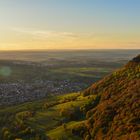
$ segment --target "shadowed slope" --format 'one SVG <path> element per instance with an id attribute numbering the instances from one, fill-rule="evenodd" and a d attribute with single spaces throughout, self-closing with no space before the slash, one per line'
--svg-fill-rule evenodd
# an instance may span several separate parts
<path id="1" fill-rule="evenodd" d="M 136 56 L 138 57 L 133 58 L 132 62 L 140 63 L 140 55 Z"/>

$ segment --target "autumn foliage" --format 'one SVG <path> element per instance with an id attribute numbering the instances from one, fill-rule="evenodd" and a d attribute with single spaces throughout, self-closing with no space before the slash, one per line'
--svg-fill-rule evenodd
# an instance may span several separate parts
<path id="1" fill-rule="evenodd" d="M 86 135 L 83 134 L 85 140 L 92 140 L 90 139 L 97 140 L 139 140 L 140 138 L 140 54 L 139 56 L 135 58 L 131 61 L 125 66 L 122 69 L 118 70 L 97 83 L 93 85 L 87 89 L 83 92 L 83 96 L 96 95 L 100 96 L 100 100 L 97 106 L 89 110 L 86 114 L 87 120 L 85 124 L 87 128 Z"/>

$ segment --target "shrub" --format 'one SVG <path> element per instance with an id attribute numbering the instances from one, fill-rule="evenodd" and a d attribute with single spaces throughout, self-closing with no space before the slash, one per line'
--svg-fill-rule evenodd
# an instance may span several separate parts
<path id="1" fill-rule="evenodd" d="M 60 116 L 66 118 L 68 120 L 79 120 L 77 119 L 81 118 L 82 114 L 80 111 L 79 107 L 72 107 L 68 109 L 63 108 L 62 110 L 61 108 L 60 115 Z"/>
<path id="2" fill-rule="evenodd" d="M 84 125 L 86 124 L 81 123 L 83 124 L 80 124 L 76 126 L 73 128 L 72 128 L 71 132 L 72 130 L 72 134 L 82 137 L 83 137 L 83 135 L 87 130 L 86 126 Z"/>

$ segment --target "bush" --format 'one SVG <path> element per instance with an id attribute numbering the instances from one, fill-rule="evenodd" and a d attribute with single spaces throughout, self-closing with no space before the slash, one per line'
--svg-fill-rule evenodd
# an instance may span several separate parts
<path id="1" fill-rule="evenodd" d="M 73 128 L 72 128 L 71 132 L 72 130 L 72 134 L 82 137 L 83 137 L 83 135 L 87 130 L 86 126 L 84 125 L 86 124 L 81 123 L 83 124 L 80 124 L 76 126 Z"/>
<path id="2" fill-rule="evenodd" d="M 80 107 L 80 110 L 84 113 L 88 112 L 89 110 L 97 106 L 100 100 L 100 96 L 96 96 L 96 98 L 95 99 L 91 99 L 86 103 L 84 105 Z"/>
<path id="3" fill-rule="evenodd" d="M 81 118 L 82 114 L 80 111 L 80 108 L 78 107 L 72 107 L 68 109 L 63 108 L 62 110 L 61 108 L 60 115 L 60 116 L 66 118 L 68 120 L 79 120 L 77 119 Z"/>

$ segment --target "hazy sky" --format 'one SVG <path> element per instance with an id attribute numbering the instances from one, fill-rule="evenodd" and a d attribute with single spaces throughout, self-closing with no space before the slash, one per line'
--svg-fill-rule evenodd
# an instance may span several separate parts
<path id="1" fill-rule="evenodd" d="M 140 0 L 0 0 L 0 50 L 31 49 L 91 49 L 114 48 L 121 48 L 123 49 L 128 48 L 133 49 L 135 48 L 140 49 Z"/>

